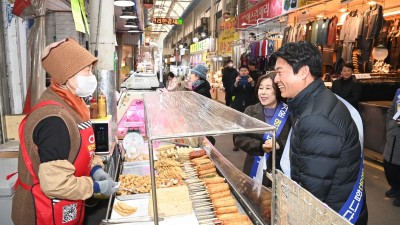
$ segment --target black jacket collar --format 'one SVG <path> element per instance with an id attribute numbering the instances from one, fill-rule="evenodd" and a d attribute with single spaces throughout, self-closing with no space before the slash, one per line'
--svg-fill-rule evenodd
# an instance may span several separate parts
<path id="1" fill-rule="evenodd" d="M 307 107 L 307 103 L 311 101 L 316 96 L 324 90 L 326 89 L 326 88 L 323 82 L 320 78 L 317 78 L 297 95 L 297 96 L 291 99 L 288 99 L 287 103 L 290 110 L 293 116 L 295 116 L 301 114 L 306 108 Z"/>

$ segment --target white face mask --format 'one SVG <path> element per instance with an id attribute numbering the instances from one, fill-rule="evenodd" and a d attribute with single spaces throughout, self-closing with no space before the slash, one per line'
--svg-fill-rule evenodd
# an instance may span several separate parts
<path id="1" fill-rule="evenodd" d="M 95 76 L 93 75 L 88 76 L 76 75 L 77 87 L 75 92 L 77 96 L 82 97 L 86 97 L 92 94 L 95 90 L 97 86 L 97 80 Z"/>

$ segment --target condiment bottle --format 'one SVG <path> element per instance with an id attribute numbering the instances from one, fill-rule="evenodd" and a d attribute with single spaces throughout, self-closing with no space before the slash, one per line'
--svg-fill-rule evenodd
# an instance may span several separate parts
<path id="1" fill-rule="evenodd" d="M 99 119 L 106 118 L 107 116 L 107 110 L 106 103 L 106 99 L 104 95 L 100 95 L 98 99 L 98 117 Z"/>
<path id="2" fill-rule="evenodd" d="M 95 98 L 92 98 L 90 102 L 90 118 L 93 119 L 97 119 L 98 117 L 98 106 L 97 102 Z"/>

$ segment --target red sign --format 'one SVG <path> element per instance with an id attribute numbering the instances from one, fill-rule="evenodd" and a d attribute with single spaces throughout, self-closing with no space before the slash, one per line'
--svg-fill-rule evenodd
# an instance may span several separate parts
<path id="1" fill-rule="evenodd" d="M 246 11 L 240 14 L 238 18 L 238 28 L 244 28 L 258 24 L 257 23 L 257 19 L 259 19 L 259 23 L 268 18 L 272 18 L 278 16 L 282 14 L 282 0 L 265 0 Z M 242 26 L 244 25 L 241 24 L 246 23 L 247 25 Z"/>

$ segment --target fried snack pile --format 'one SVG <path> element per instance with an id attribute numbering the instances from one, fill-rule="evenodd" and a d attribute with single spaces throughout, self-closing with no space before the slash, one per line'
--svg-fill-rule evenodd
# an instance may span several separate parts
<path id="1" fill-rule="evenodd" d="M 119 214 L 124 217 L 134 214 L 137 210 L 137 207 L 133 207 L 123 202 L 119 202 L 113 207 L 115 211 Z"/>
<path id="2" fill-rule="evenodd" d="M 178 161 L 179 157 L 178 152 L 176 148 L 175 149 L 176 145 L 174 144 L 170 144 L 172 145 L 168 145 L 162 146 L 156 149 L 158 151 L 158 155 L 157 155 L 159 159 L 169 158 L 173 159 L 177 159 Z"/>
<path id="3" fill-rule="evenodd" d="M 163 158 L 165 159 L 159 159 L 155 164 L 155 168 L 158 172 L 158 177 L 165 179 L 169 179 L 171 178 L 179 180 L 185 179 L 186 178 L 186 174 L 185 174 L 180 166 L 181 164 L 177 161 L 173 159 L 167 158 Z"/>
<path id="4" fill-rule="evenodd" d="M 126 154 L 125 161 L 125 162 L 129 162 L 144 161 L 148 161 L 149 159 L 149 155 L 144 153 L 136 153 L 132 155 L 130 155 Z"/>
<path id="5" fill-rule="evenodd" d="M 120 186 L 119 191 L 116 193 L 121 195 L 125 195 L 134 194 L 129 191 L 123 189 L 127 189 L 132 190 L 137 193 L 149 193 L 151 189 L 151 180 L 150 176 L 142 176 L 130 174 L 128 175 L 120 175 L 119 179 L 121 183 Z M 156 177 L 156 187 L 158 188 L 176 186 L 174 185 L 179 185 L 183 184 L 183 183 L 182 179 L 175 179 L 171 178 L 167 179 L 164 179 L 160 177 Z"/>

